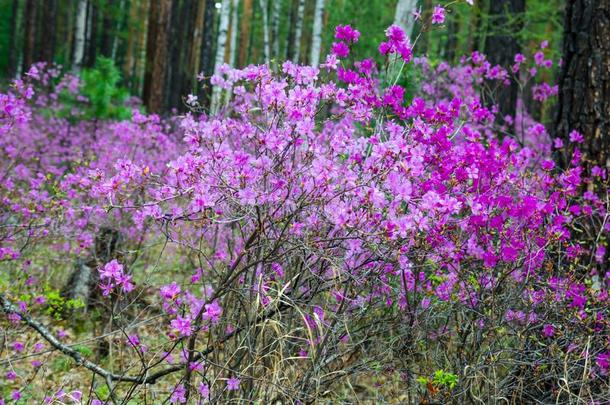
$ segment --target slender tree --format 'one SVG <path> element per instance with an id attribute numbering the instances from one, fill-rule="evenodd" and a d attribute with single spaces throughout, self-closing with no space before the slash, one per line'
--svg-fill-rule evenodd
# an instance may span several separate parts
<path id="1" fill-rule="evenodd" d="M 214 64 L 214 74 L 219 74 L 221 66 L 224 62 L 225 51 L 227 39 L 227 33 L 229 24 L 230 6 L 230 0 L 222 0 L 220 12 L 220 19 L 217 38 L 216 53 Z M 213 88 L 211 105 L 210 109 L 212 113 L 215 113 L 218 109 L 220 101 L 221 90 L 218 86 Z"/>
<path id="2" fill-rule="evenodd" d="M 215 22 L 215 0 L 206 0 L 204 14 L 204 24 L 202 38 L 200 57 L 200 70 L 202 70 L 205 77 L 205 80 L 201 87 L 200 93 L 200 97 L 204 106 L 209 107 L 211 102 L 211 87 L 209 83 L 209 80 L 214 71 L 214 44 Z"/>
<path id="3" fill-rule="evenodd" d="M 310 56 L 309 61 L 311 66 L 318 66 L 319 64 L 321 48 L 321 37 L 323 22 L 324 0 L 316 0 L 314 12 L 314 16 L 312 34 L 312 38 L 310 52 Z"/>
<path id="4" fill-rule="evenodd" d="M 54 58 L 55 50 L 56 27 L 57 15 L 57 0 L 46 0 L 43 2 L 42 15 L 44 17 L 44 21 L 41 27 L 41 42 L 40 51 L 38 57 L 41 61 L 52 62 Z"/>
<path id="5" fill-rule="evenodd" d="M 252 0 L 244 0 L 243 3 L 239 34 L 239 52 L 238 59 L 237 63 L 240 68 L 246 65 L 248 56 L 248 50 L 250 38 L 250 25 L 252 17 Z"/>
<path id="6" fill-rule="evenodd" d="M 394 23 L 395 24 L 401 27 L 409 38 L 412 36 L 414 25 L 414 17 L 413 13 L 417 6 L 417 0 L 398 0 L 396 6 L 395 12 Z"/>
<path id="7" fill-rule="evenodd" d="M 90 67 L 94 65 L 96 60 L 97 52 L 97 36 L 98 6 L 94 2 L 90 1 L 88 5 L 87 16 L 86 43 L 86 49 L 84 65 Z"/>
<path id="8" fill-rule="evenodd" d="M 268 6 L 268 0 L 259 0 L 260 7 L 262 12 L 262 19 L 263 41 L 263 53 L 264 63 L 268 64 L 270 59 L 270 40 L 269 29 Z"/>
<path id="9" fill-rule="evenodd" d="M 24 10 L 24 23 L 25 29 L 22 72 L 26 72 L 34 62 L 36 39 L 36 22 L 37 6 L 38 2 L 35 0 L 26 0 Z"/>
<path id="10" fill-rule="evenodd" d="M 565 26 L 564 30 L 563 59 L 559 82 L 560 89 L 555 126 L 556 136 L 567 141 L 571 131 L 576 130 L 584 135 L 586 141 L 579 147 L 587 164 L 610 169 L 610 47 L 608 43 L 610 36 L 610 0 L 572 0 L 566 2 Z M 571 156 L 565 155 L 561 159 L 564 166 Z"/>
<path id="11" fill-rule="evenodd" d="M 74 46 L 72 63 L 75 70 L 79 70 L 83 64 L 85 55 L 86 39 L 87 17 L 88 0 L 78 0 L 76 14 L 74 38 Z"/>
<path id="12" fill-rule="evenodd" d="M 281 7 L 281 0 L 273 0 L 273 4 L 271 20 L 272 42 L 272 58 L 278 58 L 280 53 L 279 38 L 280 19 Z"/>
<path id="13" fill-rule="evenodd" d="M 237 50 L 236 49 L 237 44 L 238 24 L 238 16 L 239 0 L 233 0 L 232 3 L 231 26 L 230 45 L 229 63 L 231 66 L 235 66 Z"/>
<path id="14" fill-rule="evenodd" d="M 485 42 L 485 52 L 489 60 L 492 65 L 499 65 L 505 68 L 510 68 L 514 61 L 514 56 L 521 51 L 521 45 L 518 35 L 523 27 L 523 15 L 525 11 L 525 0 L 492 0 L 489 5 L 490 31 Z M 496 103 L 499 107 L 501 115 L 514 117 L 516 112 L 516 107 L 519 89 L 518 83 L 512 78 L 510 78 L 510 84 L 500 88 L 497 94 Z"/>
<path id="15" fill-rule="evenodd" d="M 293 47 L 292 45 L 293 52 L 292 61 L 298 63 L 301 58 L 301 45 L 302 37 L 303 23 L 305 8 L 305 0 L 298 0 L 298 4 L 296 16 L 294 36 Z"/>
<path id="16" fill-rule="evenodd" d="M 102 10 L 103 17 L 102 18 L 102 24 L 101 43 L 100 52 L 103 56 L 108 57 L 112 57 L 113 42 L 116 35 L 114 31 L 115 23 L 115 17 L 113 12 L 114 0 L 106 0 L 105 6 Z"/>
<path id="17" fill-rule="evenodd" d="M 8 62 L 8 69 L 7 71 L 8 77 L 12 78 L 15 77 L 17 72 L 18 56 L 19 47 L 17 45 L 17 37 L 18 29 L 17 20 L 19 8 L 19 0 L 13 0 L 12 4 L 9 37 Z"/>
<path id="18" fill-rule="evenodd" d="M 151 0 L 150 5 L 148 23 L 148 30 L 146 52 L 146 68 L 144 84 L 143 99 L 145 105 L 150 112 L 158 113 L 162 112 L 165 105 L 165 80 L 167 69 L 167 65 L 169 24 L 171 17 L 171 0 Z"/>

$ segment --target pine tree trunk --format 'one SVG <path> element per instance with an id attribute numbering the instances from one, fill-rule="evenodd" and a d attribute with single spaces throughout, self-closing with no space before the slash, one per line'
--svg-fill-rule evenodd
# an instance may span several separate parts
<path id="1" fill-rule="evenodd" d="M 225 50 L 226 50 L 227 34 L 229 24 L 230 8 L 230 0 L 222 0 L 220 12 L 220 21 L 218 30 L 216 50 L 216 55 L 214 65 L 214 74 L 219 74 L 221 66 L 224 62 Z M 217 113 L 221 99 L 221 89 L 218 87 L 214 87 L 212 91 L 212 99 L 210 109 L 211 113 Z"/>
<path id="2" fill-rule="evenodd" d="M 87 10 L 88 0 L 78 0 L 75 25 L 73 58 L 72 61 L 74 69 L 78 71 L 83 65 L 85 54 L 87 18 Z"/>
<path id="3" fill-rule="evenodd" d="M 102 26 L 102 30 L 101 47 L 100 52 L 103 56 L 108 57 L 112 57 L 113 42 L 115 35 L 113 31 L 114 27 L 114 21 L 112 9 L 114 4 L 114 0 L 106 0 L 105 6 L 103 10 Z"/>
<path id="4" fill-rule="evenodd" d="M 459 14 L 449 17 L 447 32 L 447 41 L 444 48 L 444 58 L 448 63 L 453 63 L 456 55 L 456 51 L 458 44 L 457 38 L 460 28 Z"/>
<path id="5" fill-rule="evenodd" d="M 84 65 L 88 67 L 94 66 L 97 54 L 97 31 L 98 9 L 97 5 L 94 4 L 94 2 L 89 2 L 89 6 L 88 10 L 87 19 L 88 23 L 87 24 L 86 47 L 86 52 Z"/>
<path id="6" fill-rule="evenodd" d="M 293 52 L 292 61 L 296 63 L 300 62 L 301 58 L 301 47 L 303 24 L 304 15 L 305 7 L 305 0 L 298 0 L 298 4 L 295 25 L 294 41 L 292 46 Z"/>
<path id="7" fill-rule="evenodd" d="M 26 0 L 25 4 L 24 13 L 25 35 L 24 40 L 23 63 L 22 72 L 27 72 L 30 67 L 34 62 L 34 54 L 36 43 L 36 24 L 37 4 L 37 0 Z"/>
<path id="8" fill-rule="evenodd" d="M 40 52 L 38 58 L 43 61 L 48 62 L 52 62 L 54 58 L 55 48 L 56 23 L 57 19 L 57 0 L 46 0 L 43 4 L 43 9 L 42 9 L 44 20 L 42 27 L 41 43 Z"/>
<path id="9" fill-rule="evenodd" d="M 200 99 L 203 106 L 210 107 L 212 95 L 212 91 L 210 85 L 210 77 L 214 71 L 214 61 L 213 57 L 214 53 L 215 14 L 215 4 L 214 0 L 206 0 L 204 15 L 204 24 L 200 56 L 201 57 L 200 68 L 204 73 L 205 79 L 200 88 Z"/>
<path id="10" fill-rule="evenodd" d="M 321 48 L 321 37 L 323 21 L 324 3 L 325 0 L 316 0 L 314 12 L 314 18 L 313 25 L 311 46 L 310 53 L 309 64 L 316 67 L 319 65 Z"/>
<path id="11" fill-rule="evenodd" d="M 125 58 L 125 62 L 123 66 L 123 76 L 125 80 L 131 82 L 132 77 L 134 74 L 135 59 L 137 36 L 138 36 L 136 23 L 137 19 L 139 4 L 139 0 L 132 0 L 130 5 L 129 14 L 129 26 Z"/>
<path id="12" fill-rule="evenodd" d="M 514 62 L 514 55 L 521 52 L 521 45 L 519 39 L 515 36 L 523 27 L 523 14 L 525 11 L 525 0 L 494 0 L 490 2 L 489 14 L 490 16 L 490 27 L 492 31 L 486 38 L 485 49 L 489 62 L 493 65 L 499 65 L 507 69 L 511 67 Z M 501 86 L 497 91 L 495 103 L 499 106 L 499 110 L 502 117 L 507 116 L 514 117 L 516 112 L 516 107 L 519 89 L 518 83 L 511 77 L 509 86 Z"/>
<path id="13" fill-rule="evenodd" d="M 19 0 L 13 0 L 11 14 L 9 38 L 8 61 L 8 67 L 7 74 L 10 79 L 15 78 L 18 68 L 17 69 L 18 60 L 18 55 L 17 34 L 18 30 L 17 25 L 17 19 L 19 8 Z"/>
<path id="14" fill-rule="evenodd" d="M 149 15 L 150 5 L 150 0 L 139 0 L 139 10 L 138 14 L 140 17 L 138 20 L 142 25 L 138 35 L 137 36 L 137 41 L 135 55 L 134 77 L 133 84 L 134 93 L 142 95 L 143 100 L 144 86 L 144 81 L 146 68 L 147 52 L 147 38 L 149 34 L 149 19 L 145 17 Z"/>
<path id="15" fill-rule="evenodd" d="M 563 62 L 559 82 L 560 87 L 555 127 L 555 134 L 569 145 L 569 133 L 575 129 L 584 135 L 586 141 L 579 146 L 589 167 L 594 165 L 610 169 L 610 47 L 608 43 L 610 36 L 610 0 L 573 0 L 566 3 L 566 8 L 563 51 Z M 562 163 L 565 167 L 571 158 L 571 154 L 562 157 Z"/>
<path id="16" fill-rule="evenodd" d="M 172 108 L 179 106 L 181 86 L 181 53 L 184 42 L 181 37 L 183 31 L 182 28 L 186 23 L 184 10 L 186 1 L 173 0 L 171 8 L 170 31 L 168 45 L 168 55 L 164 95 L 165 93 L 166 103 L 163 110 L 168 111 Z"/>
<path id="17" fill-rule="evenodd" d="M 239 42 L 240 42 L 238 61 L 238 66 L 243 67 L 247 64 L 248 60 L 248 50 L 250 38 L 250 24 L 252 17 L 252 0 L 244 0 L 243 4 L 239 36 L 240 36 Z"/>
<path id="18" fill-rule="evenodd" d="M 146 67 L 143 96 L 143 101 L 149 112 L 156 113 L 161 113 L 165 104 L 165 96 L 164 92 L 167 67 L 169 25 L 171 17 L 171 0 L 152 0 L 150 4 L 148 30 L 146 50 Z"/>

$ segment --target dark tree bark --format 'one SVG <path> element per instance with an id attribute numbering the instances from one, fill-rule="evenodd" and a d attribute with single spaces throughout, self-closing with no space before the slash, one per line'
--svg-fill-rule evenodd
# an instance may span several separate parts
<path id="1" fill-rule="evenodd" d="M 560 89 L 555 126 L 555 134 L 567 142 L 571 131 L 576 130 L 584 135 L 586 141 L 578 147 L 583 151 L 583 157 L 589 166 L 597 165 L 603 168 L 610 168 L 610 0 L 571 0 L 566 3 L 563 55 L 563 62 L 559 82 Z M 567 147 L 566 155 L 559 158 L 564 167 L 571 158 L 571 148 Z"/>
<path id="2" fill-rule="evenodd" d="M 100 51 L 103 56 L 108 57 L 112 56 L 113 41 L 115 33 L 114 32 L 114 25 L 113 0 L 107 0 L 103 12 L 102 26 L 101 41 L 101 46 Z"/>
<path id="3" fill-rule="evenodd" d="M 167 66 L 169 25 L 171 18 L 171 0 L 152 0 L 150 3 L 147 41 L 146 50 L 146 68 L 143 95 L 144 103 L 150 113 L 161 113 L 165 105 L 165 95 L 164 95 Z"/>
<path id="4" fill-rule="evenodd" d="M 19 6 L 19 0 L 13 0 L 12 7 L 10 25 L 9 39 L 8 62 L 8 68 L 7 73 L 10 78 L 16 77 L 18 58 L 17 33 L 18 32 L 17 25 L 17 18 Z"/>
<path id="5" fill-rule="evenodd" d="M 491 31 L 487 37 L 485 43 L 485 49 L 489 62 L 493 65 L 500 65 L 509 70 L 514 62 L 514 55 L 521 52 L 521 46 L 519 38 L 515 35 L 523 28 L 523 14 L 525 11 L 525 0 L 492 0 L 489 5 L 489 14 Z M 499 107 L 500 113 L 502 117 L 508 115 L 514 118 L 516 111 L 516 106 L 519 90 L 518 83 L 511 78 L 509 85 L 500 87 L 496 95 L 496 103 Z"/>
<path id="6" fill-rule="evenodd" d="M 202 84 L 199 95 L 202 105 L 209 107 L 211 99 L 211 87 L 208 79 L 212 76 L 214 68 L 214 57 L 215 9 L 215 4 L 214 0 L 206 0 L 204 15 L 204 25 L 200 56 L 200 68 L 206 78 Z"/>
<path id="7" fill-rule="evenodd" d="M 46 0 L 43 2 L 42 15 L 40 48 L 38 58 L 43 61 L 52 62 L 55 54 L 55 46 L 57 14 L 57 0 Z"/>
<path id="8" fill-rule="evenodd" d="M 447 33 L 447 41 L 445 45 L 445 57 L 444 59 L 450 63 L 453 63 L 456 55 L 456 49 L 458 45 L 458 35 L 460 27 L 459 15 L 452 15 L 449 20 L 448 24 Z"/>
<path id="9" fill-rule="evenodd" d="M 24 39 L 22 72 L 27 72 L 27 71 L 34 61 L 36 41 L 36 30 L 37 0 L 26 0 L 24 10 L 24 18 L 25 34 Z"/>
<path id="10" fill-rule="evenodd" d="M 239 48 L 237 64 L 238 67 L 243 67 L 247 64 L 248 56 L 248 50 L 250 38 L 250 29 L 252 17 L 252 0 L 244 0 L 240 24 L 239 35 Z"/>
<path id="11" fill-rule="evenodd" d="M 87 34 L 85 61 L 84 65 L 88 67 L 92 67 L 95 63 L 96 58 L 97 54 L 97 31 L 98 11 L 98 7 L 94 3 L 96 2 L 89 2 L 88 14 L 87 19 Z"/>

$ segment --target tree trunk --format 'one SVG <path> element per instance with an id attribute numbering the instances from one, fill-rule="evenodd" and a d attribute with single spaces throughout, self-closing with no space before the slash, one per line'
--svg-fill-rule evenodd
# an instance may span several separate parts
<path id="1" fill-rule="evenodd" d="M 172 108 L 179 106 L 181 87 L 181 55 L 184 42 L 181 37 L 188 20 L 185 11 L 186 5 L 185 1 L 174 0 L 171 7 L 170 32 L 168 46 L 168 56 L 164 95 L 165 93 L 166 103 L 163 110 L 168 111 Z"/>
<path id="2" fill-rule="evenodd" d="M 414 24 L 414 18 L 413 13 L 417 6 L 417 0 L 398 0 L 395 11 L 394 23 L 402 28 L 405 32 L 408 38 L 411 38 L 413 32 Z"/>
<path id="3" fill-rule="evenodd" d="M 17 71 L 18 55 L 17 34 L 18 30 L 17 25 L 17 19 L 19 7 L 19 0 L 13 0 L 11 14 L 9 38 L 8 61 L 8 67 L 7 74 L 10 79 L 15 78 Z"/>
<path id="4" fill-rule="evenodd" d="M 198 1 L 196 9 L 196 17 L 193 30 L 190 49 L 191 54 L 190 59 L 191 70 L 193 73 L 193 79 L 199 73 L 201 68 L 200 65 L 202 36 L 204 25 L 205 5 L 205 1 Z"/>
<path id="5" fill-rule="evenodd" d="M 114 0 L 106 0 L 105 6 L 103 10 L 102 26 L 102 30 L 101 47 L 100 52 L 103 56 L 108 57 L 112 57 L 113 41 L 116 34 L 114 31 L 114 19 L 113 6 Z"/>
<path id="6" fill-rule="evenodd" d="M 268 15 L 268 0 L 258 0 L 262 11 L 263 37 L 263 53 L 264 63 L 268 65 L 270 58 L 270 43 Z"/>
<path id="7" fill-rule="evenodd" d="M 156 113 L 161 113 L 165 104 L 164 90 L 167 67 L 168 41 L 169 24 L 171 17 L 171 0 L 152 0 L 150 4 L 147 41 L 146 50 L 146 67 L 143 96 L 143 101 L 149 112 Z"/>
<path id="8" fill-rule="evenodd" d="M 229 60 L 229 64 L 233 67 L 235 67 L 236 58 L 237 34 L 238 30 L 237 26 L 238 24 L 238 14 L 239 0 L 233 0 L 232 5 L 231 25 L 230 46 Z"/>
<path id="9" fill-rule="evenodd" d="M 205 79 L 200 88 L 200 97 L 202 104 L 206 107 L 210 107 L 212 92 L 210 85 L 210 77 L 214 71 L 213 54 L 214 49 L 215 17 L 215 4 L 214 0 L 206 0 L 204 16 L 204 22 L 203 35 L 200 55 L 201 59 L 200 68 L 204 73 Z"/>
<path id="10" fill-rule="evenodd" d="M 309 63 L 312 66 L 316 67 L 319 65 L 321 48 L 321 37 L 323 21 L 324 3 L 325 0 L 316 0 L 314 12 L 314 16 L 311 45 Z"/>
<path id="11" fill-rule="evenodd" d="M 293 52 L 292 61 L 296 63 L 300 62 L 301 58 L 300 55 L 301 51 L 301 47 L 303 24 L 304 15 L 305 7 L 305 0 L 298 0 L 298 5 L 296 18 L 295 25 L 294 40 L 292 48 Z"/>
<path id="12" fill-rule="evenodd" d="M 132 0 L 130 5 L 129 14 L 129 26 L 127 42 L 127 46 L 123 68 L 123 76 L 125 80 L 130 82 L 134 73 L 136 44 L 138 33 L 136 21 L 137 20 L 139 4 L 137 0 Z"/>
<path id="13" fill-rule="evenodd" d="M 485 49 L 489 62 L 493 65 L 499 65 L 509 70 L 514 62 L 514 55 L 521 52 L 521 45 L 519 39 L 516 35 L 520 32 L 523 27 L 523 14 L 525 11 L 525 0 L 494 0 L 490 2 L 489 12 L 490 24 L 492 31 L 487 37 L 485 44 Z M 518 83 L 511 78 L 509 86 L 501 86 L 496 95 L 496 103 L 499 107 L 499 111 L 502 117 L 507 116 L 514 117 L 516 112 L 516 107 L 519 89 Z"/>
<path id="14" fill-rule="evenodd" d="M 86 37 L 87 8 L 88 2 L 87 0 L 78 0 L 75 25 L 73 58 L 72 61 L 74 69 L 77 71 L 82 67 L 85 55 Z"/>
<path id="15" fill-rule="evenodd" d="M 53 62 L 55 50 L 56 20 L 57 22 L 57 0 L 46 0 L 42 9 L 44 20 L 42 24 L 41 46 L 38 58 L 43 61 L 48 62 Z"/>
<path id="16" fill-rule="evenodd" d="M 458 44 L 458 34 L 460 29 L 460 25 L 459 14 L 456 14 L 449 17 L 447 32 L 447 41 L 444 48 L 445 53 L 444 58 L 448 63 L 453 63 L 456 55 L 456 51 Z"/>
<path id="17" fill-rule="evenodd" d="M 24 13 L 25 35 L 24 40 L 23 63 L 22 72 L 27 72 L 30 67 L 34 62 L 34 52 L 36 44 L 36 24 L 37 4 L 37 0 L 26 0 L 25 4 Z"/>
<path id="18" fill-rule="evenodd" d="M 225 51 L 227 39 L 227 34 L 229 22 L 230 8 L 230 0 L 222 0 L 220 15 L 220 21 L 218 30 L 216 50 L 216 55 L 214 65 L 214 74 L 219 74 L 221 66 L 224 62 Z M 221 93 L 221 89 L 217 86 L 212 89 L 212 99 L 210 109 L 212 114 L 217 112 L 219 106 Z"/>
<path id="19" fill-rule="evenodd" d="M 238 66 L 243 67 L 247 64 L 248 58 L 248 51 L 250 36 L 250 24 L 252 17 L 252 0 L 243 0 L 243 6 L 241 19 L 240 36 L 240 44 L 238 60 Z"/>
<path id="20" fill-rule="evenodd" d="M 272 57 L 278 59 L 280 54 L 279 37 L 280 18 L 281 8 L 281 0 L 273 0 L 273 4 L 271 21 L 272 33 Z"/>
<path id="21" fill-rule="evenodd" d="M 98 9 L 97 5 L 93 2 L 89 2 L 87 17 L 87 21 L 86 50 L 85 60 L 84 65 L 88 67 L 94 66 L 97 54 L 97 31 Z"/>
<path id="22" fill-rule="evenodd" d="M 583 158 L 589 167 L 596 165 L 610 170 L 610 47 L 608 43 L 610 36 L 610 0 L 573 0 L 566 3 L 563 55 L 563 63 L 559 80 L 559 93 L 558 108 L 555 123 L 555 134 L 568 145 L 570 131 L 577 130 L 585 136 L 585 142 L 578 146 L 583 153 Z M 562 163 L 565 167 L 571 158 L 571 154 L 562 156 Z M 573 149 L 568 147 L 567 154 Z"/>

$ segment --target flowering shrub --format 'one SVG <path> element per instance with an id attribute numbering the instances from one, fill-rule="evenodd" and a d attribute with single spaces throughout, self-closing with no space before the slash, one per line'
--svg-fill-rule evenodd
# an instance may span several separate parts
<path id="1" fill-rule="evenodd" d="M 430 66 L 424 58 L 412 59 L 411 45 L 399 26 L 391 26 L 379 50 L 392 63 L 413 63 L 421 78 L 420 93 L 407 105 L 400 84 L 379 89 L 379 73 L 389 70 L 370 59 L 352 62 L 348 59 L 361 34 L 350 26 L 338 26 L 331 54 L 319 68 L 284 62 L 275 73 L 269 66 L 250 66 L 240 71 L 226 67 L 212 81 L 233 96 L 218 115 L 206 116 L 192 99 L 193 113 L 165 121 L 135 112 L 130 122 L 69 121 L 55 116 L 59 91 L 77 91 L 78 79 L 36 67 L 0 99 L 2 163 L 2 303 L 12 345 L 2 362 L 12 371 L 3 383 L 7 398 L 38 398 L 32 381 L 57 369 L 50 361 L 53 349 L 89 372 L 87 381 L 59 380 L 46 386 L 45 401 L 80 401 L 88 390 L 93 403 L 115 403 L 148 397 L 176 403 L 203 401 L 313 402 L 332 395 L 354 396 L 337 388 L 371 375 L 388 385 L 395 375 L 407 402 L 427 400 L 488 403 L 510 398 L 516 402 L 572 401 L 574 395 L 602 403 L 608 400 L 609 357 L 606 235 L 609 229 L 605 169 L 594 168 L 589 179 L 580 165 L 578 132 L 570 140 L 571 164 L 562 171 L 554 165 L 553 153 L 566 147 L 521 107 L 517 116 L 496 124 L 497 108 L 485 103 L 483 82 L 504 85 L 510 74 L 528 82 L 551 64 L 538 55 L 530 67 L 521 55 L 510 70 L 491 65 L 478 53 L 464 58 L 459 66 Z M 97 314 L 108 325 L 93 336 L 107 342 L 106 350 L 76 350 L 81 341 L 62 331 L 69 319 L 42 324 L 46 299 L 39 279 L 58 282 L 78 258 L 92 253 L 93 288 L 99 292 Z M 544 101 L 557 92 L 549 83 L 533 86 L 535 100 Z M 100 242 L 104 228 L 122 236 L 109 245 Z M 48 93 L 32 91 L 36 82 L 49 88 L 51 80 L 58 83 Z M 433 23 L 444 22 L 444 9 L 434 10 Z M 23 330 L 35 331 L 27 341 L 17 340 Z"/>

